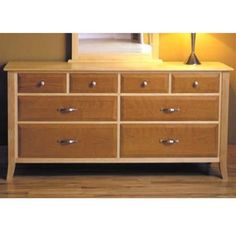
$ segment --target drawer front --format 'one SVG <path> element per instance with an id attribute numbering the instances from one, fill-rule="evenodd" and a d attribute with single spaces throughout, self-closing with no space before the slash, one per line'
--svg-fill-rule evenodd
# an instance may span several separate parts
<path id="1" fill-rule="evenodd" d="M 117 74 L 113 73 L 73 73 L 71 74 L 70 75 L 70 92 L 75 93 L 113 93 L 117 92 L 118 76 Z"/>
<path id="2" fill-rule="evenodd" d="M 20 121 L 112 121 L 116 120 L 117 114 L 117 98 L 112 96 L 104 96 L 100 97 L 98 96 L 86 97 L 68 96 L 46 96 L 20 96 L 18 99 L 19 104 L 18 111 L 18 116 Z"/>
<path id="3" fill-rule="evenodd" d="M 125 73 L 121 75 L 121 92 L 126 93 L 164 93 L 168 92 L 168 74 L 164 74 L 146 73 Z"/>
<path id="4" fill-rule="evenodd" d="M 128 96 L 126 97 L 122 97 L 121 102 L 121 120 L 126 121 L 189 121 L 203 121 L 205 120 L 210 121 L 214 121 L 218 120 L 219 108 L 219 98 L 216 96 L 203 97 L 193 96 L 174 96 L 168 97 L 164 96 L 150 97 L 144 96 L 140 97 L 134 96 Z"/>
<path id="5" fill-rule="evenodd" d="M 218 125 L 154 125 L 131 124 L 127 125 L 121 125 L 121 157 L 217 157 L 218 129 Z"/>
<path id="6" fill-rule="evenodd" d="M 172 75 L 172 92 L 175 93 L 218 93 L 219 91 L 219 80 L 220 76 L 219 73 L 177 73 Z"/>
<path id="7" fill-rule="evenodd" d="M 117 138 L 115 125 L 72 125 L 68 124 L 64 125 L 51 125 L 47 124 L 41 125 L 34 125 L 28 124 L 19 126 L 19 157 L 27 158 L 27 157 L 50 158 L 111 158 L 116 156 L 116 140 Z"/>
<path id="8" fill-rule="evenodd" d="M 66 74 L 64 73 L 22 73 L 18 74 L 18 92 L 21 93 L 62 93 L 66 92 Z"/>

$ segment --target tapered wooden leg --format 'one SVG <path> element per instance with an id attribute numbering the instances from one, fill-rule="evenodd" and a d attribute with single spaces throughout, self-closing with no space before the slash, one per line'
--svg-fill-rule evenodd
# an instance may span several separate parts
<path id="1" fill-rule="evenodd" d="M 221 161 L 219 164 L 220 173 L 223 180 L 227 181 L 228 180 L 228 176 L 227 163 L 226 161 Z"/>
<path id="2" fill-rule="evenodd" d="M 15 170 L 15 166 L 16 166 L 15 162 L 11 161 L 12 162 L 8 162 L 7 176 L 6 180 L 7 178 L 7 181 L 11 181 L 13 178 Z"/>
<path id="3" fill-rule="evenodd" d="M 221 85 L 221 108 L 220 127 L 220 131 L 221 129 L 220 136 L 220 151 L 219 156 L 220 160 L 219 167 L 222 179 L 227 181 L 228 177 L 227 165 L 227 161 L 228 135 L 228 114 L 229 94 L 229 73 L 225 72 L 223 74 L 222 72 Z"/>
<path id="4" fill-rule="evenodd" d="M 10 181 L 13 177 L 15 169 L 17 153 L 17 74 L 12 72 L 8 72 L 8 164 L 7 177 L 7 181 Z"/>

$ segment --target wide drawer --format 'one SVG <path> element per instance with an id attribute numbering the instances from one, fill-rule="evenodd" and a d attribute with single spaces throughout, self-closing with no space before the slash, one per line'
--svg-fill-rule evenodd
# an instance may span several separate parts
<path id="1" fill-rule="evenodd" d="M 118 76 L 116 73 L 74 73 L 70 74 L 70 92 L 75 93 L 113 93 L 117 92 Z"/>
<path id="2" fill-rule="evenodd" d="M 19 104 L 18 111 L 18 119 L 21 121 L 112 121 L 116 120 L 117 114 L 117 98 L 112 96 L 101 96 L 103 97 L 95 96 L 88 97 L 65 96 L 20 96 L 18 99 Z"/>
<path id="3" fill-rule="evenodd" d="M 121 92 L 126 93 L 164 93 L 168 92 L 168 74 L 162 73 L 123 73 L 121 76 Z"/>
<path id="4" fill-rule="evenodd" d="M 18 74 L 18 92 L 21 93 L 62 93 L 66 92 L 66 74 L 64 73 L 22 73 Z"/>
<path id="5" fill-rule="evenodd" d="M 172 92 L 175 93 L 218 93 L 219 91 L 219 82 L 220 74 L 218 73 L 175 73 L 177 74 L 172 74 Z"/>
<path id="6" fill-rule="evenodd" d="M 116 125 L 72 125 L 68 124 L 64 125 L 59 124 L 55 125 L 44 124 L 36 125 L 28 124 L 26 125 L 19 125 L 19 157 L 30 158 L 30 157 L 47 158 L 111 158 L 116 156 L 116 142 L 117 138 L 116 131 Z"/>
<path id="7" fill-rule="evenodd" d="M 155 96 L 157 97 L 143 96 L 140 97 L 136 96 L 125 96 L 121 98 L 121 120 L 126 121 L 189 121 L 187 120 L 196 121 L 202 121 L 206 120 L 210 121 L 214 121 L 218 120 L 219 108 L 219 98 L 216 96 L 203 97 L 195 96 Z"/>
<path id="8" fill-rule="evenodd" d="M 213 124 L 205 125 L 174 125 L 136 124 L 121 125 L 121 157 L 217 157 L 218 130 L 218 126 Z"/>

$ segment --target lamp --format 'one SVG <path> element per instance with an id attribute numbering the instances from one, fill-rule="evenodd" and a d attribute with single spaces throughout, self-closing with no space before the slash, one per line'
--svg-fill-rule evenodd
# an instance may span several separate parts
<path id="1" fill-rule="evenodd" d="M 196 33 L 191 33 L 191 53 L 186 63 L 186 64 L 191 65 L 197 65 L 201 64 L 195 53 L 195 45 L 196 37 Z"/>

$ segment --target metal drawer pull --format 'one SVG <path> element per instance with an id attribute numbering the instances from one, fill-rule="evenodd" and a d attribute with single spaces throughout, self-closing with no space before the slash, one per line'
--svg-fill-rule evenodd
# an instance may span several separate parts
<path id="1" fill-rule="evenodd" d="M 78 143 L 78 141 L 74 139 L 61 139 L 63 140 L 58 140 L 57 142 L 62 145 L 68 145 Z"/>
<path id="2" fill-rule="evenodd" d="M 180 108 L 161 108 L 160 111 L 164 113 L 170 113 L 179 112 L 180 110 Z"/>
<path id="3" fill-rule="evenodd" d="M 161 143 L 165 145 L 171 145 L 179 143 L 179 140 L 177 139 L 160 139 L 160 143 Z"/>
<path id="4" fill-rule="evenodd" d="M 72 107 L 67 107 L 69 108 L 61 108 L 57 109 L 59 112 L 64 113 L 68 113 L 77 111 L 77 109 Z"/>
<path id="5" fill-rule="evenodd" d="M 37 86 L 40 87 L 44 87 L 45 85 L 45 81 L 42 80 L 38 82 Z"/>
<path id="6" fill-rule="evenodd" d="M 199 86 L 199 82 L 198 81 L 194 81 L 192 85 L 193 88 L 198 88 Z"/>
<path id="7" fill-rule="evenodd" d="M 147 87 L 148 85 L 148 81 L 144 80 L 141 85 L 143 87 Z"/>
<path id="8" fill-rule="evenodd" d="M 94 88 L 95 88 L 97 84 L 96 81 L 92 81 L 89 85 L 89 87 Z"/>

